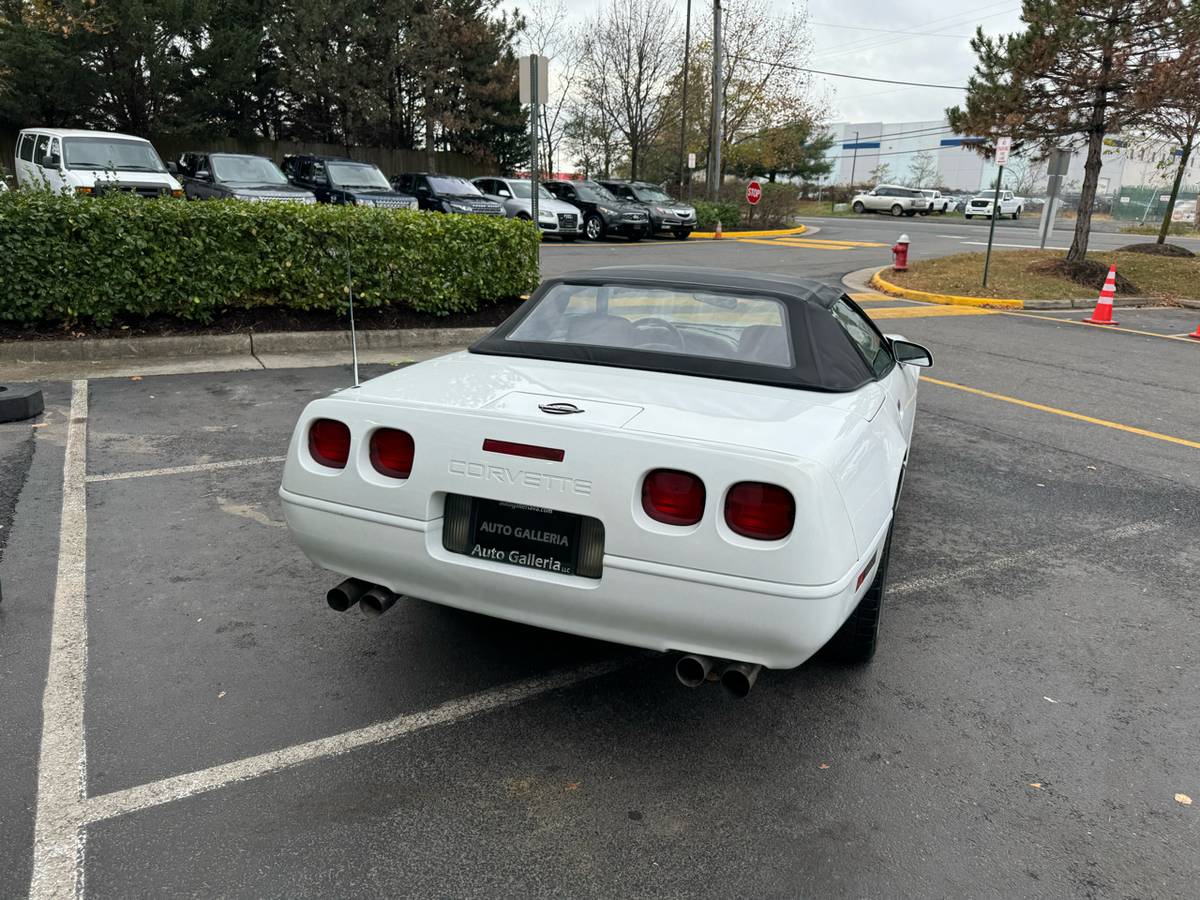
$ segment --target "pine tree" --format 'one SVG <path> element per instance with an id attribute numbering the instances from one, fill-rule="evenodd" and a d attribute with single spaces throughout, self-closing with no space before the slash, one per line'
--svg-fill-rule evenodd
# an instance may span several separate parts
<path id="1" fill-rule="evenodd" d="M 1031 145 L 1044 152 L 1057 147 L 1086 147 L 1086 159 L 1074 237 L 1066 260 L 1077 264 L 1085 259 L 1106 134 L 1140 125 L 1161 99 L 1149 81 L 1165 49 L 1161 37 L 1161 23 L 1180 12 L 1181 0 L 1023 0 L 1021 16 L 1026 31 L 993 39 L 978 31 L 971 44 L 979 59 L 969 83 L 965 104 L 946 110 L 951 126 L 958 134 L 1014 136 L 1015 146 Z"/>

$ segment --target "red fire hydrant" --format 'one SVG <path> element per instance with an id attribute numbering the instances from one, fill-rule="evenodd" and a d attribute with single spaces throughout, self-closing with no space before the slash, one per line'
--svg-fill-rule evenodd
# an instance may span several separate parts
<path id="1" fill-rule="evenodd" d="M 891 249 L 893 256 L 893 265 L 892 267 L 894 271 L 906 271 L 909 246 L 909 239 L 906 234 L 902 234 L 895 245 Z"/>

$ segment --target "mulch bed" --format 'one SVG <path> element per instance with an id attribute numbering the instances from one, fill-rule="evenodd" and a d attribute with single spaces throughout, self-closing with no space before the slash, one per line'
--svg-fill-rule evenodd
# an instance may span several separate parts
<path id="1" fill-rule="evenodd" d="M 247 309 L 230 309 L 213 322 L 205 323 L 180 321 L 166 316 L 123 320 L 104 327 L 83 324 L 23 326 L 0 322 L 0 340 L 51 340 L 193 335 L 222 335 L 252 332 L 331 331 L 348 328 L 348 317 L 325 311 L 299 311 L 265 307 Z M 440 328 L 478 328 L 498 325 L 524 302 L 515 298 L 498 302 L 475 312 L 440 316 L 394 307 L 356 309 L 356 327 L 365 330 Z"/>
<path id="2" fill-rule="evenodd" d="M 1119 248 L 1117 252 L 1136 253 L 1159 256 L 1178 257 L 1194 257 L 1196 254 L 1184 247 L 1167 243 L 1144 242 L 1129 245 Z"/>
<path id="3" fill-rule="evenodd" d="M 1103 263 L 1089 259 L 1078 262 L 1071 262 L 1063 258 L 1055 258 L 1035 263 L 1029 269 L 1036 273 L 1064 278 L 1082 286 L 1098 291 L 1103 288 L 1110 268 Z M 1138 296 L 1140 292 L 1133 283 L 1118 272 L 1115 281 L 1118 294 L 1126 296 Z"/>

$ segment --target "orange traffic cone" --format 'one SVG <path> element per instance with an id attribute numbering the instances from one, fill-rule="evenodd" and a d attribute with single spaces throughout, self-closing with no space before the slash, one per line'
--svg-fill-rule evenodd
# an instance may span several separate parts
<path id="1" fill-rule="evenodd" d="M 1115 295 L 1115 279 L 1117 266 L 1113 264 L 1110 269 L 1094 310 L 1092 316 L 1083 320 L 1087 323 L 1101 325 L 1117 325 L 1118 323 L 1112 318 L 1113 302 Z"/>
<path id="2" fill-rule="evenodd" d="M 1197 340 L 1200 340 L 1200 325 L 1198 325 L 1195 332 L 1188 334 L 1187 337 Z"/>
<path id="3" fill-rule="evenodd" d="M 723 234 L 722 225 L 719 219 L 716 224 L 714 235 L 714 239 L 723 239 Z"/>

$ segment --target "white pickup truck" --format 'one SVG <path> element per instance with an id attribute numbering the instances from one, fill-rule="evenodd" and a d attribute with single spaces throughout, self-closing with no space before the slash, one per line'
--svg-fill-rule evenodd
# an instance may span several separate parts
<path id="1" fill-rule="evenodd" d="M 964 218 L 969 219 L 975 217 L 992 218 L 992 207 L 995 191 L 986 191 L 968 201 L 964 211 Z M 1002 190 L 1000 194 L 999 207 L 996 217 L 1010 217 L 1015 220 L 1019 218 L 1023 208 L 1024 198 L 1015 196 L 1012 191 Z"/>

